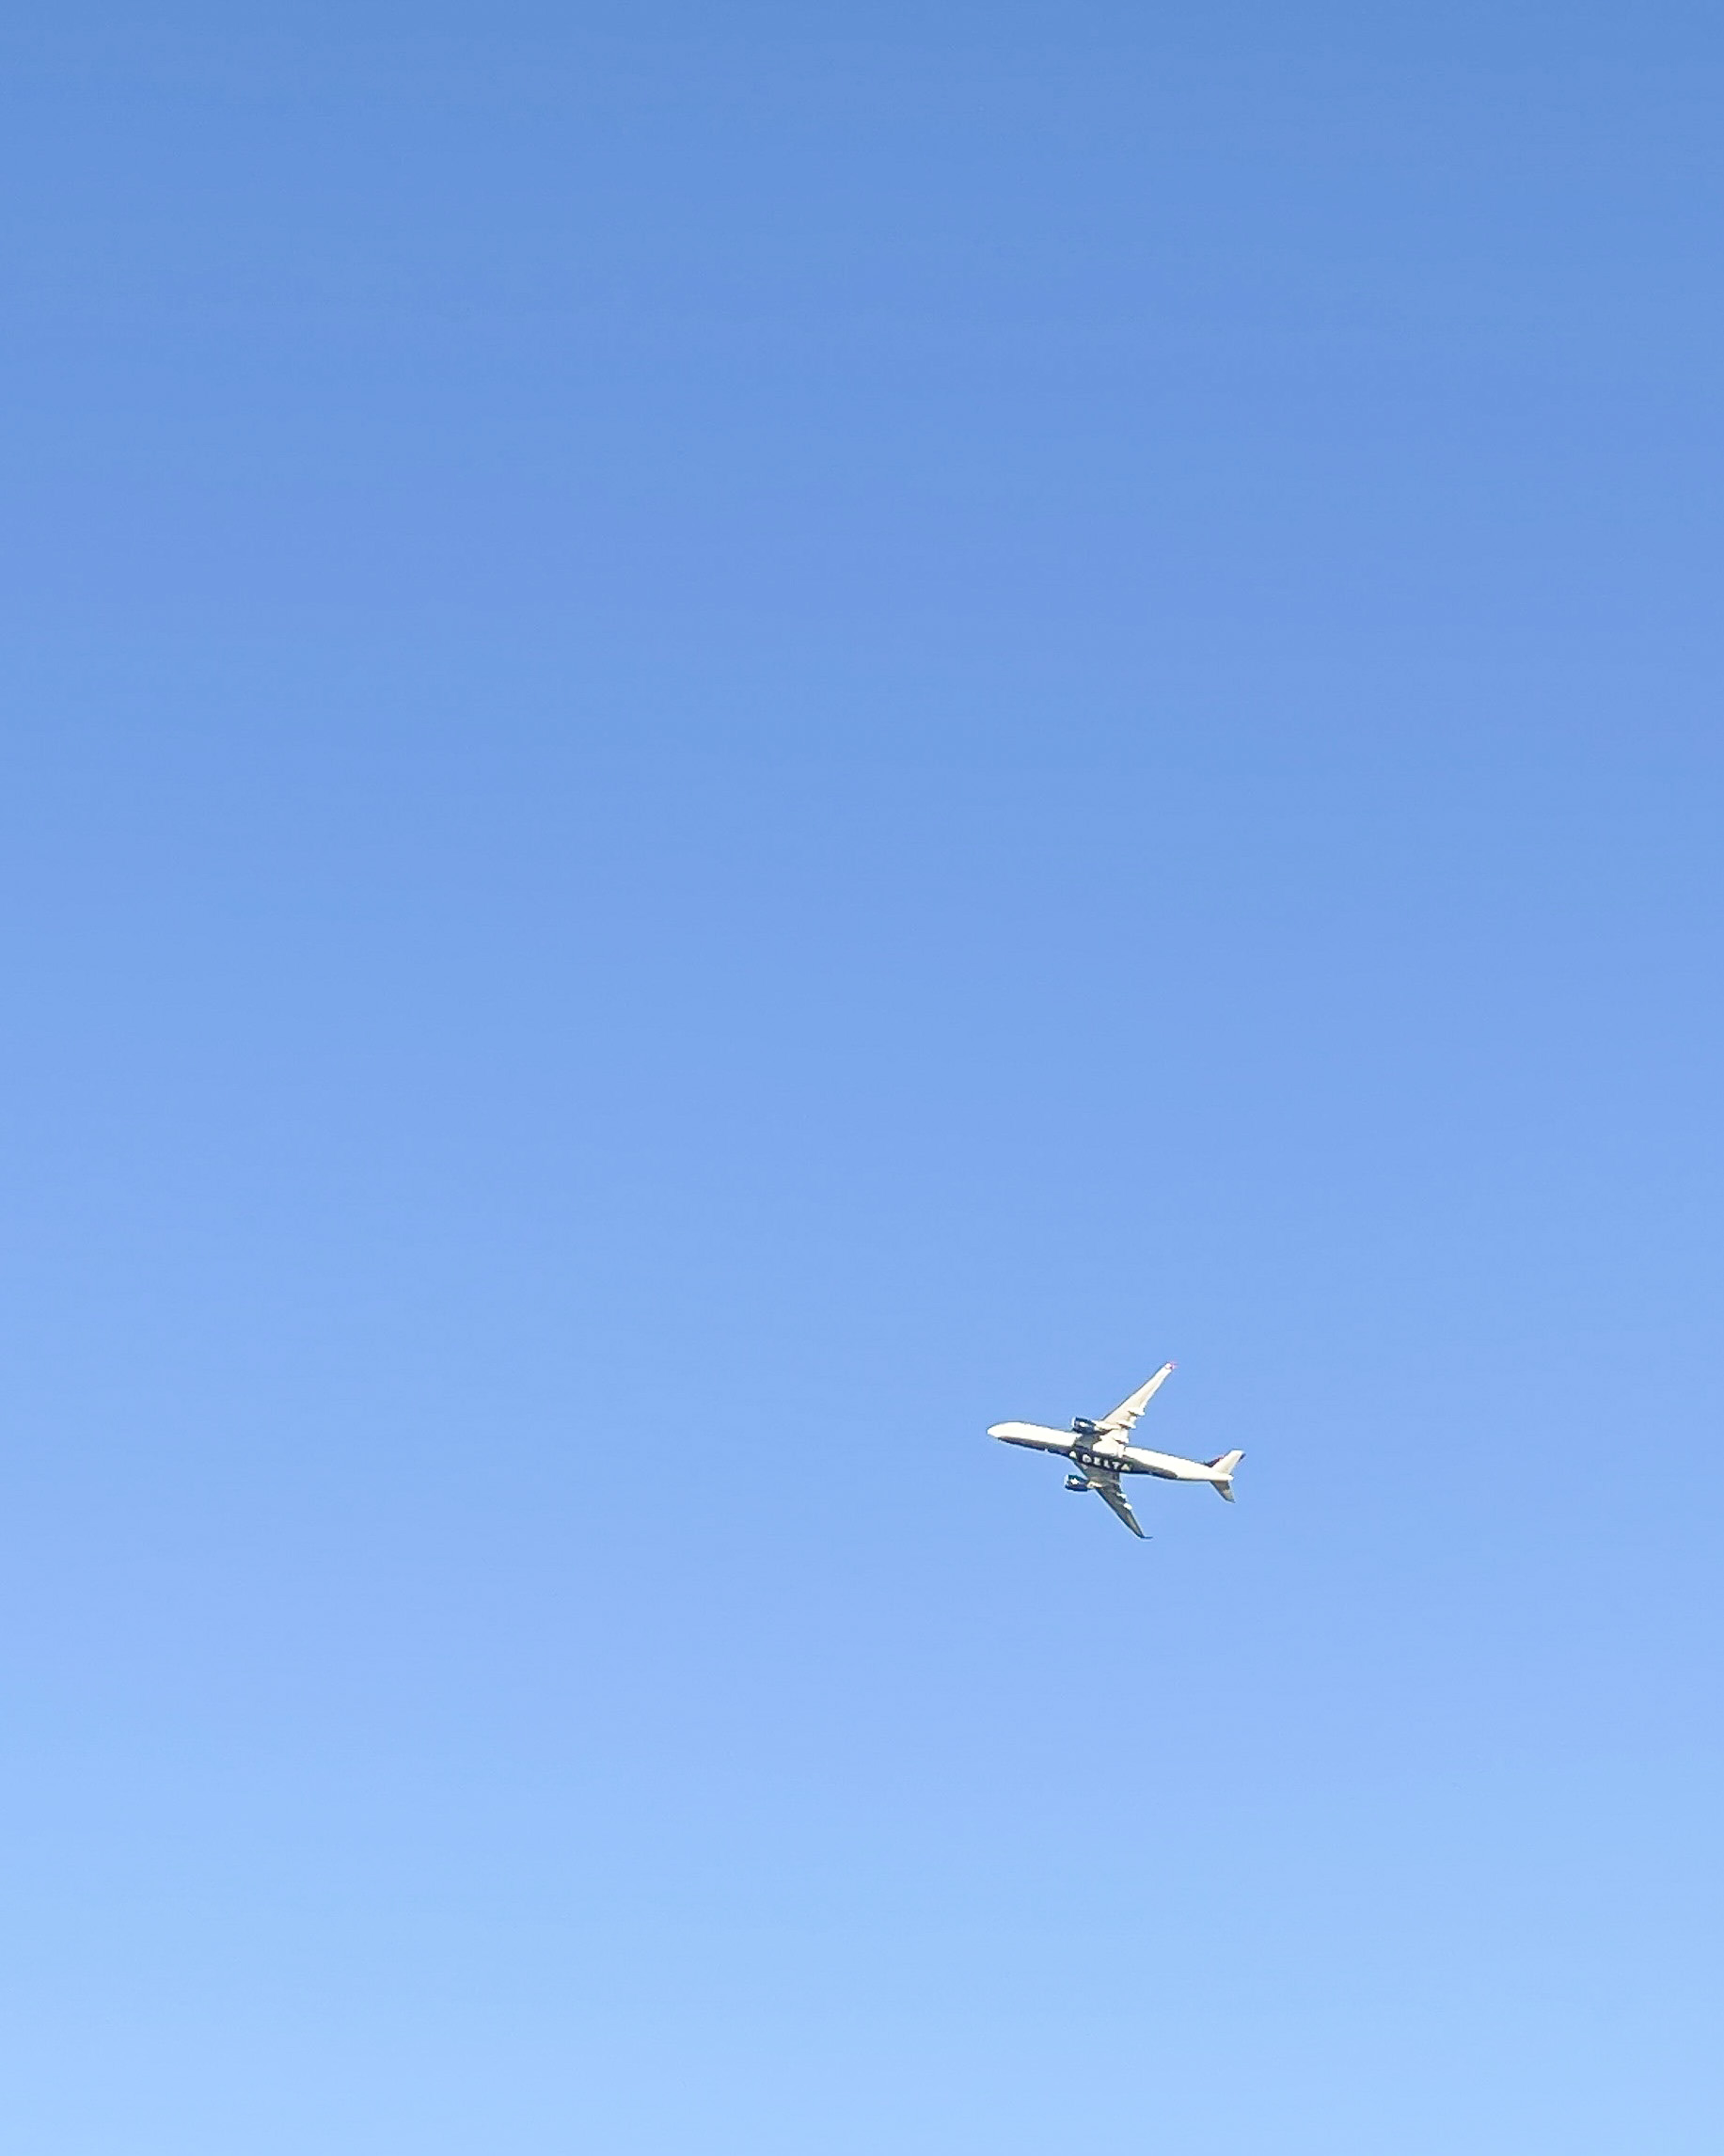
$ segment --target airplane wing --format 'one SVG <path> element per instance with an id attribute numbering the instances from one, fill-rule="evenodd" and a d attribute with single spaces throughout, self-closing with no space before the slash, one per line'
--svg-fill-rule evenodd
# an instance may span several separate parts
<path id="1" fill-rule="evenodd" d="M 1098 1475 L 1092 1472 L 1089 1479 L 1092 1486 L 1125 1525 L 1140 1539 L 1147 1539 L 1122 1490 L 1117 1475 Z"/>
<path id="2" fill-rule="evenodd" d="M 1098 1432 L 1123 1435 L 1131 1431 L 1149 1401 L 1174 1370 L 1175 1364 L 1169 1361 L 1153 1377 L 1123 1402 L 1097 1425 Z"/>

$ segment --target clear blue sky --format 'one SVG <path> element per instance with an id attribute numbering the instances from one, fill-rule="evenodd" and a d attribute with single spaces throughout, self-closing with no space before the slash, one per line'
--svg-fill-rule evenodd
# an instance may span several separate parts
<path id="1" fill-rule="evenodd" d="M 10 2145 L 57 2156 L 1034 2156 L 1712 2154 L 1724 2133 L 1720 1722 L 1720 613 L 1724 34 L 1700 8 L 381 8 L 36 9 L 5 31 L 4 220 L 4 1351 L 0 1355 L 0 2046 Z M 985 1425 L 1100 1411 L 1173 1355 L 1155 1435 L 1194 1454 L 1244 1446 L 1237 1505 L 1152 1486 L 1144 1546 Z"/>

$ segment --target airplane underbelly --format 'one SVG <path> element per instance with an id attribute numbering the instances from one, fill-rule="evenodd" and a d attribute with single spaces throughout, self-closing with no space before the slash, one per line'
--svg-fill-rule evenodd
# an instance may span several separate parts
<path id="1" fill-rule="evenodd" d="M 1201 1481 L 1208 1479 L 1200 1464 L 1186 1461 L 1175 1456 L 1160 1454 L 1133 1447 L 1128 1456 L 1132 1469 L 1163 1479 Z"/>
<path id="2" fill-rule="evenodd" d="M 990 1426 L 988 1434 L 996 1439 L 1035 1449 L 1064 1453 L 1071 1450 L 1071 1434 L 1015 1420 Z"/>

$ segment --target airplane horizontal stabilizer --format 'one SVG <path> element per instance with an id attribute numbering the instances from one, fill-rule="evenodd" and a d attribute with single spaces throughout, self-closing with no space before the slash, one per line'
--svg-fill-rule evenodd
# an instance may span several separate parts
<path id="1" fill-rule="evenodd" d="M 1217 1475 L 1213 1484 L 1224 1500 L 1233 1502 L 1232 1475 L 1243 1455 L 1242 1450 L 1237 1450 L 1216 1457 L 1207 1464 Z"/>

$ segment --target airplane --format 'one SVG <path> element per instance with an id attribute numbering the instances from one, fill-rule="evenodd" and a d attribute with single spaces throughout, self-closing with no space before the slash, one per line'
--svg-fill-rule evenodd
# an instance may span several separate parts
<path id="1" fill-rule="evenodd" d="M 1171 1361 L 1099 1422 L 1076 1418 L 1068 1431 L 1020 1421 L 1004 1421 L 989 1427 L 988 1435 L 1004 1442 L 1062 1454 L 1079 1470 L 1067 1476 L 1065 1486 L 1069 1491 L 1094 1490 L 1135 1535 L 1145 1535 L 1121 1488 L 1121 1475 L 1136 1472 L 1169 1480 L 1210 1483 L 1226 1501 L 1233 1502 L 1232 1477 L 1244 1453 L 1237 1449 L 1206 1463 L 1151 1451 L 1129 1443 L 1130 1435 L 1147 1405 L 1176 1367 Z"/>

